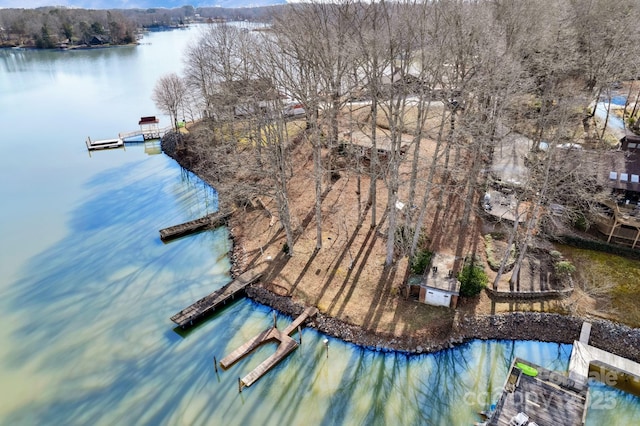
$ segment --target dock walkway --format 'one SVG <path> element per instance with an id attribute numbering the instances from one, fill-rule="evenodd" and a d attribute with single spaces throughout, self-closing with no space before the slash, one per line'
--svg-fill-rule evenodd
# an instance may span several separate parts
<path id="1" fill-rule="evenodd" d="M 275 326 L 267 330 L 260 333 L 235 350 L 220 361 L 221 368 L 227 369 L 261 345 L 274 340 L 279 342 L 276 352 L 270 356 L 252 371 L 240 380 L 240 390 L 243 387 L 249 387 L 281 361 L 300 345 L 288 335 L 293 332 L 307 319 L 313 317 L 318 313 L 318 309 L 314 307 L 309 307 L 286 328 L 282 331 L 278 330 Z"/>
<path id="2" fill-rule="evenodd" d="M 569 377 L 576 382 L 586 384 L 591 377 L 601 381 L 610 386 L 615 387 L 629 393 L 640 396 L 640 364 L 628 359 L 589 345 L 591 326 L 589 322 L 584 322 L 582 328 L 579 341 L 574 341 L 568 369 Z"/>
<path id="3" fill-rule="evenodd" d="M 124 140 L 129 139 L 135 137 L 142 136 L 144 141 L 154 139 L 159 139 L 163 137 L 166 133 L 172 130 L 172 126 L 167 126 L 169 127 L 154 129 L 145 129 L 137 130 L 126 132 L 119 132 L 119 138 Z M 136 142 L 134 141 L 127 141 L 130 142 Z"/>
<path id="4" fill-rule="evenodd" d="M 159 120 L 154 116 L 146 116 L 141 118 L 138 124 L 141 127 L 137 130 L 126 132 L 120 132 L 117 138 L 100 140 L 92 140 L 89 136 L 86 141 L 86 144 L 88 151 L 109 149 L 124 148 L 126 143 L 140 143 L 149 140 L 160 139 L 167 133 L 173 130 L 172 126 L 161 128 L 158 126 Z M 142 135 L 142 141 L 138 140 L 131 140 L 131 138 L 136 138 Z"/>
<path id="5" fill-rule="evenodd" d="M 245 287 L 253 283 L 259 279 L 262 274 L 252 271 L 247 271 L 226 285 L 201 299 L 169 318 L 180 327 L 184 329 L 191 326 L 195 323 L 213 312 L 218 308 L 226 304 L 229 300 L 233 300 L 236 296 L 244 291 Z"/>
<path id="6" fill-rule="evenodd" d="M 234 212 L 230 211 L 226 211 L 222 212 L 218 212 L 207 215 L 197 219 L 159 230 L 161 240 L 167 241 L 204 230 L 222 225 L 229 217 Z"/>

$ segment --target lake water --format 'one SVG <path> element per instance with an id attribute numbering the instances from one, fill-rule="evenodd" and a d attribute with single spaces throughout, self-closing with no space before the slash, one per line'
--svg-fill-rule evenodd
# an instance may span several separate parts
<path id="1" fill-rule="evenodd" d="M 226 371 L 214 372 L 213 356 L 219 359 L 273 322 L 270 309 L 245 300 L 236 302 L 183 338 L 174 332 L 169 316 L 229 281 L 228 234 L 223 228 L 164 244 L 159 239 L 158 229 L 216 210 L 216 192 L 149 145 L 127 145 L 126 150 L 86 153 L 85 138 L 113 138 L 120 132 L 136 129 L 139 116 L 159 115 L 150 98 L 155 81 L 164 74 L 182 69 L 181 51 L 198 33 L 197 28 L 147 34 L 141 46 L 83 51 L 51 52 L 0 50 L 0 202 L 0 425 L 330 425 L 337 424 L 468 425 L 478 420 L 476 412 L 496 402 L 512 358 L 517 355 L 548 368 L 565 371 L 571 349 L 570 345 L 530 342 L 475 342 L 437 354 L 411 357 L 396 353 L 379 353 L 330 338 L 328 353 L 323 343 L 326 336 L 305 328 L 301 347 L 265 377 L 239 395 L 236 382 L 272 352 L 275 346 L 266 346 Z M 613 410 L 591 409 L 587 424 L 630 425 L 640 420 L 639 399 L 596 384 L 593 389 L 614 399 Z M 279 324 L 284 327 L 290 319 L 279 315 Z M 165 116 L 161 126 L 170 124 Z"/>

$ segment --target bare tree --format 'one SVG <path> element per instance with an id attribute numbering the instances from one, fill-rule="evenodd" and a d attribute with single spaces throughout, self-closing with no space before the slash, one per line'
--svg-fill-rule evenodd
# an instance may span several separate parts
<path id="1" fill-rule="evenodd" d="M 313 149 L 314 188 L 315 194 L 316 249 L 320 249 L 322 245 L 322 186 L 324 171 L 322 164 L 322 147 L 320 121 L 321 90 L 319 65 L 316 61 L 314 51 L 318 43 L 318 36 L 308 30 L 315 25 L 318 16 L 324 19 L 328 19 L 327 15 L 322 15 L 322 11 L 326 11 L 332 6 L 328 4 L 324 7 L 313 3 L 292 5 L 285 14 L 276 18 L 274 25 L 275 45 L 268 52 L 274 66 L 278 68 L 278 81 L 295 99 L 304 103 L 307 116 L 308 137 Z"/>
<path id="2" fill-rule="evenodd" d="M 153 89 L 152 98 L 157 107 L 169 116 L 173 126 L 177 129 L 178 113 L 183 106 L 186 89 L 183 81 L 176 73 L 170 73 L 160 78 Z"/>

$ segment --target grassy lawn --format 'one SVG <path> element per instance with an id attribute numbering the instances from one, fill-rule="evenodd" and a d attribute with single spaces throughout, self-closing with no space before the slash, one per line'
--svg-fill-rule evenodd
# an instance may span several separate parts
<path id="1" fill-rule="evenodd" d="M 575 280 L 576 285 L 603 302 L 602 306 L 610 311 L 619 321 L 635 327 L 640 326 L 640 270 L 640 261 L 630 259 L 601 252 L 585 250 L 566 246 L 561 246 L 560 251 L 572 261 L 577 268 Z"/>

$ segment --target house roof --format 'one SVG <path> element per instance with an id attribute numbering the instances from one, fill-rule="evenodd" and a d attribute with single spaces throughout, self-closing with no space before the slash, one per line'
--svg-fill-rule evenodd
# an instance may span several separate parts
<path id="1" fill-rule="evenodd" d="M 264 100 L 273 100 L 280 99 L 280 95 L 270 80 L 265 78 L 257 78 L 253 79 L 242 79 L 222 82 L 221 87 L 225 92 L 230 93 L 239 98 L 246 98 Z"/>
<path id="2" fill-rule="evenodd" d="M 635 135 L 629 135 L 621 140 L 621 145 L 620 150 L 608 153 L 603 159 L 600 164 L 600 173 L 608 182 L 608 186 L 612 188 L 636 192 L 640 192 L 640 137 Z"/>

